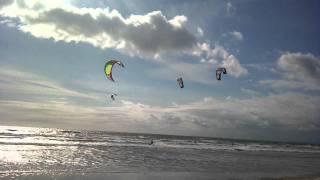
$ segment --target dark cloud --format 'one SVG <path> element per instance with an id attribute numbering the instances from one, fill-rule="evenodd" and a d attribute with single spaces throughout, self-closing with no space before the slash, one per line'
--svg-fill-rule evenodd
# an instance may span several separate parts
<path id="1" fill-rule="evenodd" d="M 0 3 L 0 9 L 12 3 L 14 1 L 12 0 L 1 0 Z"/>
<path id="2" fill-rule="evenodd" d="M 19 23 L 19 29 L 32 35 L 39 38 L 52 39 L 56 41 L 75 42 L 75 43 L 82 42 L 88 43 L 102 49 L 111 48 L 131 56 L 138 56 L 150 59 L 161 59 L 162 55 L 169 54 L 182 55 L 180 54 L 190 55 L 201 58 L 201 62 L 213 62 L 228 68 L 228 74 L 235 77 L 239 77 L 248 73 L 246 69 L 242 67 L 238 59 L 221 46 L 217 47 L 211 47 L 210 42 L 203 43 L 198 40 L 196 32 L 190 31 L 187 27 L 187 17 L 183 15 L 177 15 L 170 19 L 163 15 L 161 11 L 155 11 L 142 15 L 131 15 L 127 17 L 122 16 L 117 10 L 112 10 L 97 8 L 80 8 L 72 6 L 61 5 L 58 1 L 47 2 L 41 1 L 34 3 L 22 0 L 13 4 L 17 10 L 14 11 L 4 8 L 1 15 L 10 18 L 16 18 Z M 243 38 L 240 32 L 236 32 L 237 37 Z M 198 26 L 198 31 L 203 31 Z"/>
<path id="3" fill-rule="evenodd" d="M 273 80 L 263 80 L 259 82 L 262 84 L 266 84 L 276 88 L 298 89 L 313 90 L 320 90 L 320 59 L 311 54 L 295 53 L 288 53 L 281 55 L 277 62 L 277 73 L 281 74 L 281 79 Z"/>
<path id="4" fill-rule="evenodd" d="M 56 8 L 41 13 L 36 17 L 27 17 L 28 26 L 34 26 L 40 24 L 50 25 L 54 26 L 53 32 L 48 31 L 46 36 L 59 40 L 70 38 L 74 41 L 81 41 L 91 43 L 102 48 L 106 48 L 110 46 L 118 49 L 129 50 L 134 54 L 153 55 L 169 52 L 191 50 L 196 44 L 196 39 L 194 35 L 186 29 L 185 24 L 187 20 L 185 16 L 177 16 L 170 20 L 169 20 L 159 11 L 151 12 L 145 15 L 132 15 L 126 19 L 115 10 L 108 12 L 101 10 L 96 10 L 92 9 L 87 11 L 80 9 L 68 9 Z M 104 42 L 109 40 L 109 45 Z M 31 30 L 26 27 L 26 31 Z"/>
<path id="5" fill-rule="evenodd" d="M 289 53 L 282 55 L 279 59 L 278 64 L 279 68 L 285 72 L 288 79 L 307 81 L 313 83 L 315 83 L 320 84 L 320 59 L 311 54 L 293 53 Z"/>

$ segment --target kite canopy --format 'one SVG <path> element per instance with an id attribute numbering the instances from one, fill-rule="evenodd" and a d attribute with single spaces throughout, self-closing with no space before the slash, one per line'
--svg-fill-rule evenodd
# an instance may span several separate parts
<path id="1" fill-rule="evenodd" d="M 184 88 L 184 85 L 182 77 L 178 78 L 177 77 L 177 82 L 180 88 Z"/>
<path id="2" fill-rule="evenodd" d="M 115 60 L 112 60 L 108 61 L 105 65 L 105 66 L 104 70 L 106 75 L 109 80 L 114 81 L 112 73 L 112 71 L 114 64 L 118 64 L 119 66 L 124 67 L 124 64 L 120 61 Z"/>
<path id="3" fill-rule="evenodd" d="M 224 73 L 222 74 L 227 74 L 226 68 L 220 67 L 216 69 L 216 78 L 217 80 L 221 80 L 221 74 Z"/>

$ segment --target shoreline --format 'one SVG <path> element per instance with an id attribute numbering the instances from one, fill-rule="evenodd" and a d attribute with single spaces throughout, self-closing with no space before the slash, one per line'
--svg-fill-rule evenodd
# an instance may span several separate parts
<path id="1" fill-rule="evenodd" d="M 246 180 L 253 180 L 257 179 L 266 180 L 320 180 L 320 174 L 314 175 L 291 175 L 280 176 L 282 175 L 272 177 L 267 174 L 269 173 L 256 173 L 258 174 L 252 173 L 222 173 L 200 172 L 129 172 L 118 171 L 98 172 L 71 172 L 47 172 L 49 173 L 41 172 L 7 172 L 9 173 L 0 172 L 0 179 L 56 179 L 66 180 L 77 179 L 114 179 L 123 180 L 127 179 L 136 180 L 149 180 L 147 179 L 159 180 L 163 179 L 170 180 L 180 179 L 189 180 L 197 179 L 198 180 L 207 180 L 216 179 L 227 180 L 231 179 Z"/>

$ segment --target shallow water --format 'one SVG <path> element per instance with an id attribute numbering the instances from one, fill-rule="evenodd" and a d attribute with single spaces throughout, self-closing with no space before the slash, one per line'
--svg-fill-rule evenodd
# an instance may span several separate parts
<path id="1" fill-rule="evenodd" d="M 223 179 L 233 178 L 242 179 L 255 179 L 265 177 L 320 175 L 320 146 L 314 145 L 249 141 L 194 137 L 142 134 L 112 133 L 97 131 L 72 131 L 59 129 L 16 127 L 0 126 L 0 177 L 5 178 L 17 177 L 25 179 L 48 179 L 52 178 L 63 179 L 78 179 L 82 176 L 86 179 L 104 179 L 107 175 L 112 179 L 158 179 L 156 177 L 168 177 L 165 179 L 210 179 L 214 178 Z M 149 145 L 151 139 L 156 143 Z"/>

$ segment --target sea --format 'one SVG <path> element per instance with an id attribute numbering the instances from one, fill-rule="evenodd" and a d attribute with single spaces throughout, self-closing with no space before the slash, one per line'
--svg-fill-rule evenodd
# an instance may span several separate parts
<path id="1" fill-rule="evenodd" d="M 313 144 L 303 144 L 276 142 L 243 140 L 201 137 L 181 136 L 150 134 L 127 133 L 96 131 L 79 131 L 62 129 L 6 126 L 0 126 L 0 179 L 113 179 L 117 180 L 124 179 L 142 180 L 147 179 L 187 179 L 260 179 L 320 179 L 320 146 Z"/>

